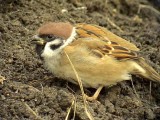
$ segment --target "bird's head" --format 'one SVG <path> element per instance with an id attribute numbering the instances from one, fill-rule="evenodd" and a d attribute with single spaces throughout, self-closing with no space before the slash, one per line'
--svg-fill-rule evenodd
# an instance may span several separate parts
<path id="1" fill-rule="evenodd" d="M 33 38 L 32 43 L 36 44 L 36 50 L 37 52 L 42 58 L 47 57 L 52 57 L 56 55 L 61 52 L 63 48 L 73 41 L 76 34 L 75 29 L 70 23 L 63 23 L 61 22 L 57 23 L 51 22 L 46 24 L 45 24 L 40 27 L 37 32 L 37 33 Z"/>

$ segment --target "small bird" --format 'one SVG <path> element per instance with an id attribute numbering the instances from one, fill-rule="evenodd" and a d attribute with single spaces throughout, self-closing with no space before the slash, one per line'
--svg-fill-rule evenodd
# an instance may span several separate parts
<path id="1" fill-rule="evenodd" d="M 77 24 L 73 24 L 62 22 L 50 22 L 41 26 L 38 30 L 32 41 L 32 42 L 36 44 L 36 50 L 39 55 L 43 59 L 45 67 L 50 71 L 57 77 L 62 78 L 71 82 L 75 84 L 78 84 L 76 76 L 66 55 L 68 55 L 78 74 L 81 80 L 84 87 L 88 88 L 88 87 L 97 89 L 95 93 L 92 97 L 88 97 L 88 100 L 96 100 L 100 92 L 103 87 L 108 86 L 114 85 L 122 81 L 131 79 L 131 75 L 137 75 L 148 79 L 154 81 L 160 82 L 160 76 L 151 66 L 147 64 L 143 58 L 137 55 L 137 53 L 139 50 L 135 45 L 124 39 L 114 34 L 105 28 L 96 25 L 81 23 Z"/>

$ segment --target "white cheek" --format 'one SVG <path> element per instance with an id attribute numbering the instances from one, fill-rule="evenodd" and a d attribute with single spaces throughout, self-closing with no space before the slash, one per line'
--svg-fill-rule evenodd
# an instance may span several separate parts
<path id="1" fill-rule="evenodd" d="M 61 43 L 60 42 L 58 39 L 50 42 L 47 42 L 41 55 L 41 56 L 45 58 L 48 57 L 48 58 L 51 57 L 55 56 L 62 50 L 59 48 L 55 50 L 53 50 L 49 47 L 52 45 Z"/>

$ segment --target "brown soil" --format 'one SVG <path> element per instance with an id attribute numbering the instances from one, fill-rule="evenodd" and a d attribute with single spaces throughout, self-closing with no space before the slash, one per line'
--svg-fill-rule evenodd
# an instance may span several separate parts
<path id="1" fill-rule="evenodd" d="M 79 87 L 60 79 L 55 78 L 51 73 L 44 69 L 41 61 L 34 51 L 34 47 L 30 42 L 32 37 L 35 33 L 35 30 L 43 23 L 50 21 L 68 21 L 72 23 L 77 23 L 82 22 L 101 25 L 107 28 L 116 34 L 135 43 L 141 50 L 141 55 L 145 57 L 156 70 L 160 72 L 160 11 L 160 2 L 157 0 L 153 3 L 146 0 L 93 0 L 90 3 L 90 0 L 15 0 L 0 0 L 0 74 L 6 78 L 3 84 L 0 85 L 0 119 L 5 120 L 31 120 L 35 119 L 39 120 L 64 120 L 72 103 L 75 96 L 76 99 L 76 113 L 75 120 L 87 120 L 88 118 L 83 108 L 83 104 Z M 88 102 L 90 112 L 96 120 L 118 120 L 122 119 L 133 120 L 160 119 L 160 88 L 158 83 L 152 83 L 152 91 L 151 96 L 149 90 L 150 82 L 137 77 L 133 77 L 134 85 L 140 100 L 135 94 L 130 81 L 126 82 L 122 82 L 112 87 L 103 89 L 98 99 L 98 101 Z M 95 90 L 90 89 L 86 90 L 87 94 L 93 94 Z M 73 108 L 70 113 L 69 119 L 72 119 L 74 112 Z"/>

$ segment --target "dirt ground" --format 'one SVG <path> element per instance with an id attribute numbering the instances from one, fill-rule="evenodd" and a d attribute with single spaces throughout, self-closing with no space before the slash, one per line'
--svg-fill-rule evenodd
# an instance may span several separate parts
<path id="1" fill-rule="evenodd" d="M 44 68 L 41 61 L 35 52 L 33 46 L 30 41 L 36 30 L 40 25 L 48 21 L 68 21 L 72 23 L 79 23 L 83 22 L 100 25 L 106 27 L 114 33 L 136 44 L 141 50 L 140 54 L 147 59 L 152 66 L 160 72 L 160 0 L 152 0 L 152 2 L 145 0 L 76 0 L 15 0 L 0 0 L 0 74 L 7 79 L 0 86 L 0 120 L 64 120 L 69 112 L 69 119 L 82 120 L 89 120 L 84 110 L 83 103 L 79 86 L 72 84 L 60 79 L 56 78 Z M 152 82 L 151 95 L 150 92 L 150 82 L 141 78 L 133 76 L 133 81 L 137 94 L 136 96 L 131 83 L 132 81 L 122 82 L 112 87 L 103 89 L 97 101 L 88 102 L 88 108 L 95 120 L 147 120 L 149 119 L 160 120 L 160 84 Z M 93 89 L 86 89 L 85 91 L 88 95 L 92 95 L 95 90 Z M 72 106 L 72 110 L 68 112 L 68 110 L 75 99 L 76 101 L 76 110 Z"/>

